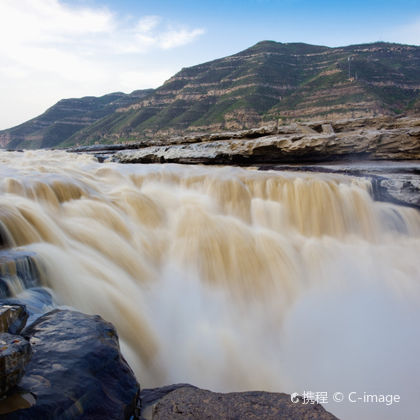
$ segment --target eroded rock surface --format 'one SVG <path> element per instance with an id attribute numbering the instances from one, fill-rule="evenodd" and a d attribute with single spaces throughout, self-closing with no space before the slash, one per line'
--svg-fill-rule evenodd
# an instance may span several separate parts
<path id="1" fill-rule="evenodd" d="M 302 400 L 296 403 L 291 402 L 290 395 L 281 393 L 257 392 L 251 392 L 229 393 L 225 394 L 212 392 L 187 385 L 175 385 L 167 387 L 142 391 L 142 419 L 147 420 L 234 420 L 283 420 L 302 420 L 306 419 L 329 420 L 338 419 L 328 412 L 320 404 L 303 404 Z"/>
<path id="2" fill-rule="evenodd" d="M 420 159 L 420 120 L 415 118 L 404 118 L 396 119 L 383 117 L 375 119 L 364 118 L 349 120 L 311 122 L 277 127 L 264 127 L 232 133 L 218 133 L 207 135 L 171 138 L 148 143 L 149 147 L 139 143 L 137 148 L 117 151 L 113 156 L 113 160 L 122 163 L 165 163 L 241 164 L 323 162 L 340 159 L 348 159 L 361 158 L 375 160 L 405 160 Z"/>
<path id="3" fill-rule="evenodd" d="M 0 396 L 4 395 L 18 384 L 24 374 L 25 368 L 31 357 L 31 346 L 27 340 L 20 336 L 7 333 L 0 333 Z"/>

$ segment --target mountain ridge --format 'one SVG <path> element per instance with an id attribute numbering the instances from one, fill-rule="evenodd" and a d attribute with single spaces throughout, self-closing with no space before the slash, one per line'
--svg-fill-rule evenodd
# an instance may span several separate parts
<path id="1" fill-rule="evenodd" d="M 87 96 L 80 98 L 72 98 L 62 99 L 48 109 L 42 114 L 23 123 L 8 129 L 0 131 L 0 146 L 5 146 L 12 149 L 18 147 L 41 148 L 55 146 L 59 143 L 65 140 L 77 131 L 119 108 L 132 102 L 138 100 L 151 93 L 154 89 L 148 89 L 144 90 L 136 90 L 128 94 L 117 92 L 110 93 L 99 97 L 91 96 Z"/>
<path id="2" fill-rule="evenodd" d="M 159 87 L 138 98 L 131 98 L 107 109 L 102 117 L 87 121 L 65 138 L 51 136 L 38 142 L 35 147 L 70 146 L 78 144 L 115 143 L 148 139 L 173 135 L 224 130 L 244 129 L 260 125 L 269 121 L 284 121 L 320 118 L 334 118 L 415 113 L 420 110 L 420 47 L 408 45 L 380 42 L 333 48 L 302 43 L 280 43 L 273 41 L 262 41 L 247 49 L 226 57 L 182 69 Z M 3 145 L 18 147 L 21 143 L 14 128 L 0 132 L 0 139 Z M 30 145 L 30 139 L 23 142 Z M 10 141 L 4 140 L 8 134 Z"/>

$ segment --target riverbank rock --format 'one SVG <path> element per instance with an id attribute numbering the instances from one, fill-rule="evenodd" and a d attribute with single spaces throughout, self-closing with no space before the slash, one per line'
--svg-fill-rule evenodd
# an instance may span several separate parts
<path id="1" fill-rule="evenodd" d="M 28 317 L 26 321 L 26 325 L 30 325 L 41 316 L 57 308 L 57 305 L 54 299 L 52 290 L 44 287 L 32 287 L 24 290 L 14 297 L 4 298 L 0 299 L 0 306 L 25 306 L 25 311 Z M 9 332 L 17 334 L 21 332 L 21 328 L 13 331 L 9 329 Z M 25 327 L 21 323 L 20 327 Z"/>
<path id="2" fill-rule="evenodd" d="M 141 394 L 142 406 L 142 420 L 230 420 L 234 419 L 241 420 L 301 420 L 305 419 L 331 420 L 338 419 L 328 412 L 319 404 L 304 404 L 302 399 L 293 404 L 290 395 L 281 393 L 257 392 L 243 392 L 222 394 L 201 389 L 188 385 L 175 385 L 162 388 L 143 390 Z"/>
<path id="3" fill-rule="evenodd" d="M 25 374 L 20 383 L 22 390 L 34 396 L 35 402 L 31 407 L 10 412 L 0 418 L 15 419 L 89 419 L 108 420 L 137 418 L 137 406 L 139 386 L 130 368 L 120 353 L 117 334 L 113 326 L 97 316 L 92 316 L 69 310 L 54 310 L 42 316 L 22 331 L 22 335 L 31 343 L 33 352 L 31 360 L 27 366 Z"/>
<path id="4" fill-rule="evenodd" d="M 248 165 L 263 163 L 302 163 L 325 162 L 339 159 L 360 158 L 375 160 L 405 160 L 420 159 L 420 126 L 418 118 L 382 118 L 362 118 L 349 120 L 308 122 L 300 124 L 294 124 L 268 129 L 257 129 L 237 132 L 217 133 L 205 135 L 172 138 L 156 141 L 150 141 L 147 145 L 138 143 L 136 148 L 128 145 L 125 150 L 119 150 L 113 156 L 113 160 L 122 163 L 170 163 L 235 164 Z"/>
<path id="5" fill-rule="evenodd" d="M 7 332 L 13 334 L 17 334 L 23 329 L 25 325 L 29 315 L 26 309 L 25 305 L 19 304 L 0 304 L 0 333 Z"/>
<path id="6" fill-rule="evenodd" d="M 18 384 L 24 374 L 25 368 L 31 357 L 31 347 L 28 341 L 19 336 L 7 333 L 0 333 L 0 396 L 2 396 L 8 392 Z"/>
<path id="7" fill-rule="evenodd" d="M 266 136 L 255 139 L 238 139 L 211 141 L 198 143 L 166 146 L 154 146 L 133 150 L 118 151 L 114 156 L 113 160 L 122 163 L 192 163 L 215 164 L 237 164 L 278 163 L 322 162 L 346 158 L 362 158 L 380 160 L 420 159 L 420 128 L 414 128 L 408 131 L 398 128 L 390 130 L 375 130 L 371 129 L 352 133 L 326 134 L 310 134 L 278 135 Z"/>
<path id="8" fill-rule="evenodd" d="M 390 174 L 392 175 L 380 176 L 375 176 L 371 178 L 372 182 L 374 198 L 380 201 L 385 201 L 408 206 L 416 208 L 420 211 L 420 175 L 402 174 Z"/>

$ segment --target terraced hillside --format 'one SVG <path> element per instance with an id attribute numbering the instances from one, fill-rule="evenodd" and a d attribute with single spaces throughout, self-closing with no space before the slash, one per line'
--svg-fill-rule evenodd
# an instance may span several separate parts
<path id="1" fill-rule="evenodd" d="M 42 148 L 53 147 L 65 141 L 75 133 L 105 116 L 113 113 L 117 108 L 121 107 L 128 106 L 141 100 L 152 92 L 152 89 L 135 91 L 128 95 L 120 92 L 108 94 L 101 97 L 87 97 L 75 99 L 65 99 L 61 100 L 41 115 L 22 124 L 7 130 L 0 131 L 0 146 L 4 146 L 11 149 L 20 148 Z"/>
<path id="2" fill-rule="evenodd" d="M 304 120 L 318 118 L 333 118 L 386 115 L 416 112 L 420 111 L 420 47 L 396 44 L 378 43 L 335 48 L 297 43 L 279 43 L 271 41 L 263 41 L 246 50 L 231 56 L 183 69 L 146 97 L 121 106 L 60 142 L 61 145 L 85 144 L 129 141 L 180 134 L 249 128 L 270 121 Z"/>

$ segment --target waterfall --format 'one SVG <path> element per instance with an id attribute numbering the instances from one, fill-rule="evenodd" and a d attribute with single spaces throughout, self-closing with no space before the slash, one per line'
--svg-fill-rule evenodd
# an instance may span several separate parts
<path id="1" fill-rule="evenodd" d="M 11 274 L 36 272 L 36 283 L 52 289 L 59 304 L 71 306 L 86 313 L 99 314 L 116 326 L 124 353 L 144 388 L 184 381 L 218 391 L 235 391 L 255 389 L 292 393 L 305 391 L 399 393 L 407 410 L 414 409 L 420 382 L 419 354 L 420 286 L 420 215 L 417 210 L 373 201 L 370 194 L 371 184 L 366 179 L 328 174 L 258 171 L 254 169 L 173 165 L 121 165 L 114 163 L 99 164 L 92 157 L 56 151 L 0 153 L 0 244 L 4 251 L 32 256 L 26 268 L 2 270 L 0 279 L 7 278 L 9 295 L 31 286 L 30 281 L 16 282 Z M 377 408 L 349 404 L 335 407 L 333 412 L 353 418 L 395 418 L 394 407 Z"/>

